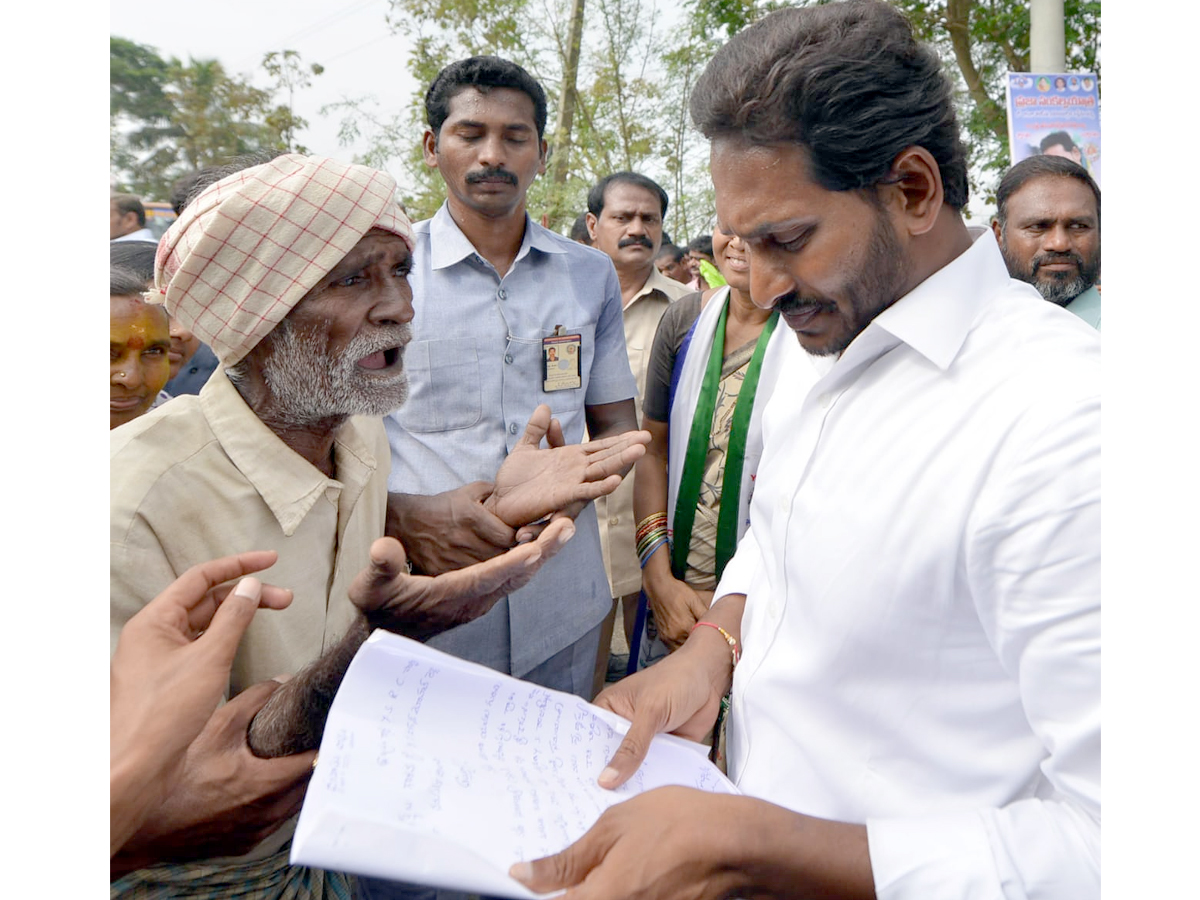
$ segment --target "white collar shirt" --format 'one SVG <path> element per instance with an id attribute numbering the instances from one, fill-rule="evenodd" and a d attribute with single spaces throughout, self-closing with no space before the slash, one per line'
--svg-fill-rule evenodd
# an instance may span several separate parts
<path id="1" fill-rule="evenodd" d="M 876 891 L 881 899 L 1098 897 L 1100 827 L 1099 340 L 1094 329 L 1008 276 L 995 242 L 987 236 L 875 318 L 839 358 L 791 357 L 779 381 L 797 388 L 775 392 L 763 415 L 764 449 L 751 510 L 751 525 L 715 594 L 746 593 L 742 658 L 735 672 L 728 742 L 730 774 L 744 791 L 806 814 L 866 824 Z"/>

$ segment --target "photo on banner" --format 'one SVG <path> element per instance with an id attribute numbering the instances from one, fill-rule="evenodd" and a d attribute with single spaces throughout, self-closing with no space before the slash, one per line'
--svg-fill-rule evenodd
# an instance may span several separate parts
<path id="1" fill-rule="evenodd" d="M 1100 127 L 1098 77 L 1093 73 L 1030 73 L 1008 72 L 1006 83 L 1006 105 L 1011 163 L 1015 164 L 1031 156 L 1042 154 L 1066 156 L 1081 164 L 1099 185 L 1101 181 Z"/>

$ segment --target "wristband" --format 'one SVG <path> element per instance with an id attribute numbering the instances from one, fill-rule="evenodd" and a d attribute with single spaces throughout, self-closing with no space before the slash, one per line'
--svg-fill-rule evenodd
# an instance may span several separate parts
<path id="1" fill-rule="evenodd" d="M 735 668 L 740 658 L 740 653 L 737 641 L 731 634 L 722 627 L 714 623 L 706 621 L 698 621 L 692 627 L 691 631 L 695 631 L 697 627 L 706 626 L 716 629 L 730 646 L 733 665 Z"/>

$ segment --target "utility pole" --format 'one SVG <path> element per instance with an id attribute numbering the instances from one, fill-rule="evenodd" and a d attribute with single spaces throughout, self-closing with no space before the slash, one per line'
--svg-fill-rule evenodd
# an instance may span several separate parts
<path id="1" fill-rule="evenodd" d="M 1030 71 L 1041 73 L 1057 73 L 1065 71 L 1065 49 L 1064 0 L 1030 0 Z"/>

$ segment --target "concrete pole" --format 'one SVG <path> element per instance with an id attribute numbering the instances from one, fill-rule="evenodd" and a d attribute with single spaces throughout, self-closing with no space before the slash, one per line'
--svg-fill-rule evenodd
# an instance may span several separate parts
<path id="1" fill-rule="evenodd" d="M 1064 0 L 1030 0 L 1030 71 L 1038 73 L 1057 73 L 1065 71 L 1065 49 Z"/>

